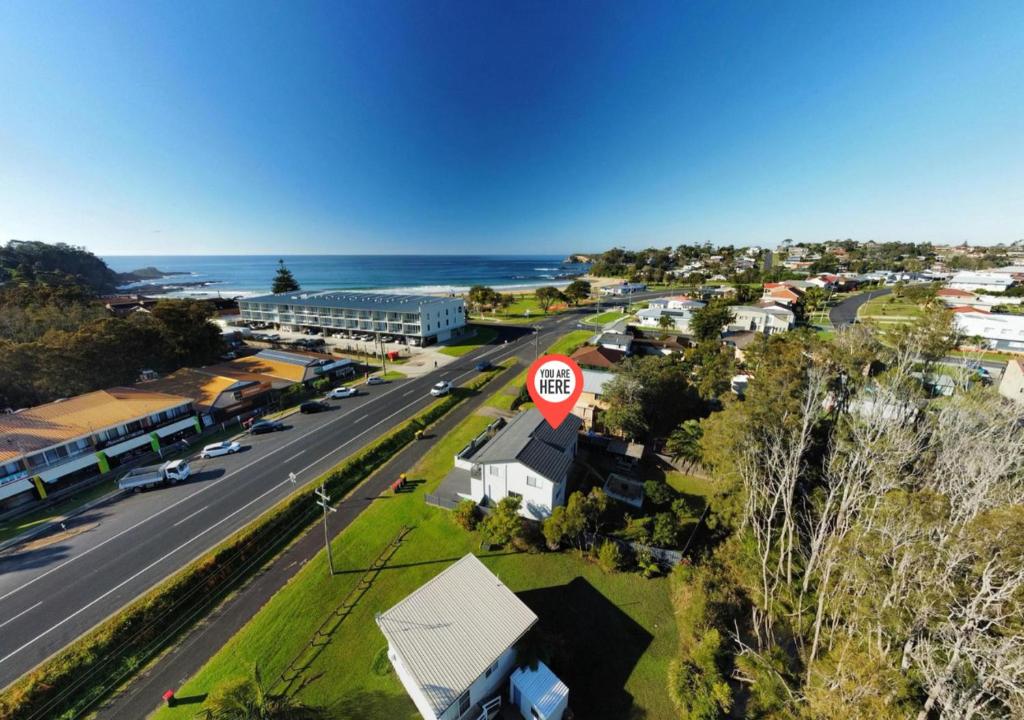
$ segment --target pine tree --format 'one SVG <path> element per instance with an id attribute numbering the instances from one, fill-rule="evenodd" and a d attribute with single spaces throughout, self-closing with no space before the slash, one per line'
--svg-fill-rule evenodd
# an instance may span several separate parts
<path id="1" fill-rule="evenodd" d="M 300 290 L 300 286 L 289 269 L 285 265 L 283 259 L 279 259 L 279 266 L 273 281 L 272 290 L 273 293 L 279 293 L 292 292 Z"/>

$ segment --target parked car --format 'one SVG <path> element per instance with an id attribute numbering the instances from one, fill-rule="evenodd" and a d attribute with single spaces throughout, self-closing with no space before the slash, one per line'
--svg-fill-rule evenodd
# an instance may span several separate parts
<path id="1" fill-rule="evenodd" d="M 475 367 L 476 370 L 481 372 L 486 371 L 493 369 L 493 366 L 489 360 L 482 360 L 476 364 Z"/>
<path id="2" fill-rule="evenodd" d="M 328 393 L 326 397 L 332 399 L 342 399 L 357 395 L 357 391 L 355 388 L 343 386 L 343 387 L 334 388 Z"/>
<path id="3" fill-rule="evenodd" d="M 385 380 L 380 376 L 370 376 L 366 381 L 365 385 L 377 385 L 384 384 Z"/>
<path id="4" fill-rule="evenodd" d="M 431 387 L 430 391 L 430 395 L 437 397 L 443 396 L 449 394 L 452 388 L 451 382 L 445 381 L 440 381 Z"/>
<path id="5" fill-rule="evenodd" d="M 236 441 L 222 441 L 222 442 L 206 445 L 200 453 L 200 458 L 206 459 L 223 455 L 233 454 L 239 452 L 241 448 L 240 444 Z"/>
<path id="6" fill-rule="evenodd" d="M 266 335 L 266 340 L 273 342 L 277 342 L 281 339 L 279 334 L 275 333 L 271 333 L 271 334 Z"/>
<path id="7" fill-rule="evenodd" d="M 253 423 L 249 429 L 249 433 L 255 435 L 284 430 L 285 426 L 282 422 L 273 420 L 260 420 Z"/>
<path id="8" fill-rule="evenodd" d="M 300 412 L 306 414 L 317 413 L 329 409 L 330 406 L 320 401 L 308 401 L 300 405 Z"/>

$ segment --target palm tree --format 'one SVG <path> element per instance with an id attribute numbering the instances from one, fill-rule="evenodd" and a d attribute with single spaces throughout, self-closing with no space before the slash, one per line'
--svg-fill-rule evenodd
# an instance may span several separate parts
<path id="1" fill-rule="evenodd" d="M 319 720 L 327 716 L 322 709 L 308 706 L 286 694 L 273 693 L 268 685 L 264 683 L 258 665 L 254 665 L 252 678 L 241 678 L 229 681 L 212 692 L 206 702 L 204 708 L 195 716 L 201 720 Z"/>
<path id="2" fill-rule="evenodd" d="M 675 328 L 675 321 L 673 317 L 667 313 L 663 313 L 658 320 L 658 325 L 663 331 L 667 332 Z"/>

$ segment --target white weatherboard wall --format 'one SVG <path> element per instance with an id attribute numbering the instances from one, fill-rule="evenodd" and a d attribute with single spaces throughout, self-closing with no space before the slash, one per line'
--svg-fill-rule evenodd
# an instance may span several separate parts
<path id="1" fill-rule="evenodd" d="M 553 508 L 564 501 L 564 482 L 555 483 L 518 462 L 489 464 L 481 466 L 481 478 L 472 478 L 471 485 L 472 500 L 479 503 L 485 496 L 496 502 L 508 496 L 512 492 L 522 496 L 520 514 L 531 519 L 539 520 L 549 517 Z M 535 488 L 526 482 L 528 477 L 536 479 L 539 486 Z"/>

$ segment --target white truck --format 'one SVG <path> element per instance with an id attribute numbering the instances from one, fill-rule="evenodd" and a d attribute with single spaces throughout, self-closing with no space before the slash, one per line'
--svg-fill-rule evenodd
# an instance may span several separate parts
<path id="1" fill-rule="evenodd" d="M 179 481 L 186 480 L 190 475 L 190 467 L 186 459 L 181 459 L 166 462 L 161 465 L 136 468 L 130 471 L 118 480 L 118 487 L 122 490 L 133 490 L 137 492 L 164 484 L 172 485 Z"/>

